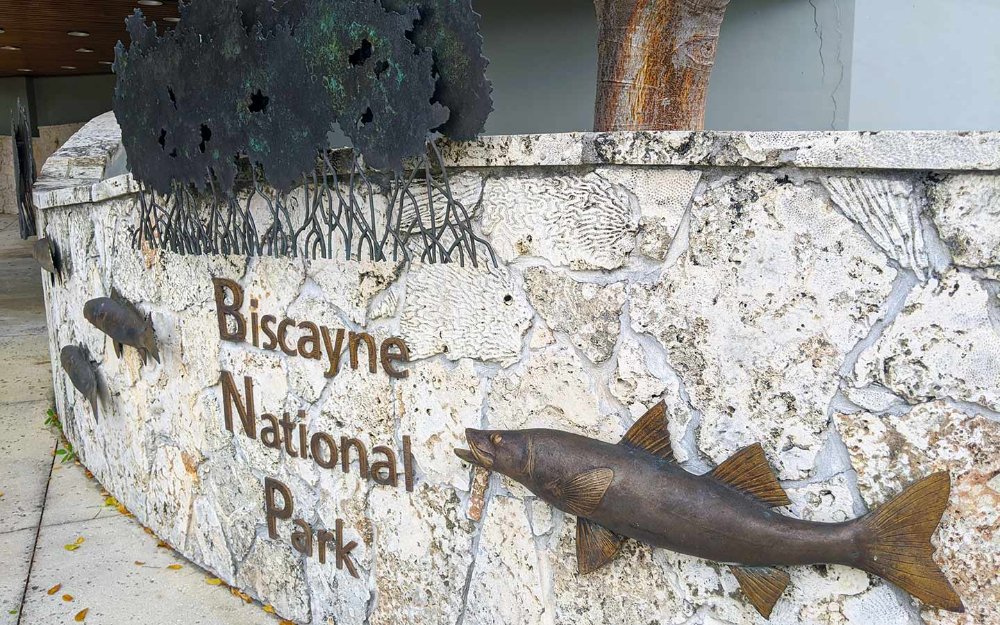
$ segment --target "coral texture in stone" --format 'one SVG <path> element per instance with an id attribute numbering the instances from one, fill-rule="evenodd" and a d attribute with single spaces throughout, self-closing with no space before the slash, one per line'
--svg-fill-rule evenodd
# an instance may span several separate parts
<path id="1" fill-rule="evenodd" d="M 726 566 L 627 541 L 616 560 L 589 576 L 576 572 L 575 520 L 508 479 L 473 472 L 452 453 L 467 428 L 557 428 L 614 443 L 655 402 L 666 401 L 674 455 L 689 471 L 705 472 L 744 445 L 760 441 L 793 503 L 778 513 L 824 523 L 853 519 L 928 472 L 947 469 L 954 479 L 951 504 L 935 540 L 939 560 L 970 610 L 962 617 L 920 607 L 893 585 L 844 566 L 791 567 L 792 582 L 772 613 L 771 623 L 834 625 L 1000 624 L 998 585 L 1000 350 L 989 189 L 1000 166 L 1000 139 L 996 133 L 634 133 L 494 137 L 445 148 L 456 182 L 471 205 L 484 193 L 475 226 L 498 250 L 497 266 L 178 255 L 131 246 L 126 226 L 133 220 L 136 185 L 129 175 L 101 181 L 101 172 L 118 147 L 111 116 L 93 121 L 51 162 L 38 190 L 42 229 L 67 256 L 65 279 L 46 288 L 51 354 L 68 344 L 85 346 L 101 365 L 100 421 L 59 370 L 53 371 L 57 407 L 71 443 L 100 482 L 142 522 L 199 565 L 277 609 L 282 617 L 316 625 L 492 623 L 710 625 L 763 623 Z M 219 339 L 212 277 L 237 281 L 263 313 L 404 340 L 412 353 L 403 379 L 347 369 L 328 379 L 325 363 Z M 256 410 L 301 417 L 308 433 L 326 432 L 396 449 L 409 437 L 416 481 L 412 492 L 359 479 L 359 460 L 331 471 L 226 429 L 220 372 L 253 376 Z M 268 477 L 288 484 L 298 516 L 323 529 L 342 521 L 359 577 L 293 551 L 282 521 L 277 541 L 267 537 L 262 485 Z M 83 303 L 116 289 L 152 318 L 163 362 L 143 364 L 133 349 L 117 358 L 108 340 L 82 317 Z M 830 179 L 854 181 L 855 191 L 833 194 Z"/>

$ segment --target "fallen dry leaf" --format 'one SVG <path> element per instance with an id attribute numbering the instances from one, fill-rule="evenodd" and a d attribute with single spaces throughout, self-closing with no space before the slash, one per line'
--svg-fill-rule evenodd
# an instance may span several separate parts
<path id="1" fill-rule="evenodd" d="M 145 562 L 141 561 L 135 561 L 134 564 L 138 566 L 144 566 L 145 564 Z"/>
<path id="2" fill-rule="evenodd" d="M 85 470 L 85 475 L 88 479 L 92 479 L 94 478 L 94 474 L 90 471 L 89 470 Z"/>
<path id="3" fill-rule="evenodd" d="M 74 551 L 78 549 L 79 549 L 80 545 L 75 543 L 71 544 L 64 545 L 64 549 L 68 551 Z"/>
<path id="4" fill-rule="evenodd" d="M 206 579 L 206 583 L 213 586 L 219 586 L 223 583 L 221 579 L 217 578 L 208 578 L 210 579 Z"/>
<path id="5" fill-rule="evenodd" d="M 275 609 L 270 605 L 267 605 L 263 606 L 263 611 L 270 614 L 274 614 L 275 613 Z"/>
<path id="6" fill-rule="evenodd" d="M 249 595 L 242 591 L 236 588 L 232 587 L 230 589 L 231 594 L 247 603 L 252 603 L 252 599 Z"/>
<path id="7" fill-rule="evenodd" d="M 284 620 L 279 621 L 279 625 L 294 625 L 296 624 L 291 621 L 287 620 L 282 619 Z"/>
<path id="8" fill-rule="evenodd" d="M 74 600 L 73 596 L 68 594 L 64 594 L 62 597 L 63 601 L 70 602 Z"/>
<path id="9" fill-rule="evenodd" d="M 47 594 L 51 596 L 52 595 L 56 594 L 61 588 L 62 587 L 61 583 L 55 585 L 47 591 Z"/>
<path id="10" fill-rule="evenodd" d="M 86 618 L 88 611 L 89 613 L 89 608 L 85 608 L 75 615 L 74 620 L 77 622 L 83 622 Z"/>
<path id="11" fill-rule="evenodd" d="M 167 542 L 160 540 L 157 545 L 158 548 L 171 548 L 171 546 Z"/>
<path id="12" fill-rule="evenodd" d="M 179 564 L 172 564 L 165 567 L 171 570 L 179 570 L 183 568 L 183 565 Z"/>

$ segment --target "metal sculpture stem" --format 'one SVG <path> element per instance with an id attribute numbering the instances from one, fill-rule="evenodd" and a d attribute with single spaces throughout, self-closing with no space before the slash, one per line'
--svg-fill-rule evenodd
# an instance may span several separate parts
<path id="1" fill-rule="evenodd" d="M 327 153 L 320 155 L 318 168 L 303 177 L 301 186 L 289 193 L 277 192 L 262 183 L 259 169 L 251 166 L 242 193 L 221 194 L 210 181 L 209 191 L 197 192 L 188 185 L 175 185 L 171 193 L 161 196 L 142 184 L 138 202 L 139 220 L 132 234 L 133 246 L 162 249 L 179 254 L 211 254 L 284 257 L 331 258 L 339 255 L 348 260 L 397 261 L 418 259 L 423 263 L 471 262 L 474 267 L 487 257 L 495 266 L 496 258 L 490 243 L 476 232 L 472 219 L 478 206 L 467 206 L 455 197 L 441 151 L 430 141 L 426 152 L 408 173 L 389 173 L 365 169 L 357 152 L 349 160 L 345 171 L 338 172 Z"/>
<path id="2" fill-rule="evenodd" d="M 19 99 L 17 105 L 12 112 L 11 123 L 15 192 L 19 218 L 19 232 L 21 239 L 25 240 L 37 234 L 35 209 L 32 194 L 32 188 L 37 178 L 35 167 L 32 144 L 32 130 L 28 113 Z"/>

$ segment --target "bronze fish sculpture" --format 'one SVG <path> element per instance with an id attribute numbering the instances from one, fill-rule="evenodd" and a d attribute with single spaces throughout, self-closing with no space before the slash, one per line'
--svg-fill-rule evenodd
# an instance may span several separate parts
<path id="1" fill-rule="evenodd" d="M 61 271 L 58 252 L 53 242 L 47 238 L 39 238 L 33 245 L 32 252 L 32 256 L 45 271 L 55 276 L 59 276 Z"/>
<path id="2" fill-rule="evenodd" d="M 125 344 L 135 348 L 141 353 L 145 365 L 148 354 L 156 360 L 160 362 L 158 347 L 151 319 L 142 315 L 132 304 L 119 298 L 105 298 L 89 300 L 84 307 L 84 317 L 93 325 L 112 339 L 116 355 L 121 359 Z"/>
<path id="3" fill-rule="evenodd" d="M 92 361 L 88 350 L 78 346 L 66 346 L 61 350 L 60 359 L 62 367 L 67 374 L 74 387 L 86 398 L 90 401 L 95 419 L 98 420 L 98 386 L 96 369 Z"/>
<path id="4" fill-rule="evenodd" d="M 791 504 L 758 443 L 741 450 L 709 473 L 700 476 L 687 472 L 674 460 L 666 423 L 666 409 L 662 401 L 634 424 L 618 445 L 560 431 L 543 429 L 511 431 L 466 430 L 469 449 L 454 450 L 463 460 L 501 473 L 520 483 L 551 505 L 577 517 L 576 531 L 578 568 L 581 574 L 591 573 L 611 561 L 626 538 L 697 557 L 729 564 L 743 591 L 759 613 L 767 619 L 791 577 L 777 566 L 823 564 L 846 564 L 889 580 L 927 605 L 963 613 L 961 600 L 932 558 L 931 538 L 949 501 L 950 481 L 947 472 L 936 473 L 916 482 L 891 501 L 861 518 L 841 523 L 808 522 L 779 514 L 772 509 Z"/>

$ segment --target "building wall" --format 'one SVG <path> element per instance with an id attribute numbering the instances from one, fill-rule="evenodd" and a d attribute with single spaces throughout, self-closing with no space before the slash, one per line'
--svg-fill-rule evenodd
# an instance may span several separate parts
<path id="1" fill-rule="evenodd" d="M 706 125 L 710 129 L 991 129 L 1000 125 L 1000 37 L 1000 3 L 990 0 L 757 0 L 731 4 L 722 33 L 716 67 L 710 89 Z M 473 0 L 481 14 L 485 51 L 492 60 L 488 72 L 495 85 L 495 110 L 487 125 L 488 134 L 577 131 L 592 129 L 596 76 L 596 18 L 591 0 Z M 111 108 L 113 75 L 64 78 L 32 78 L 36 124 L 44 126 L 83 122 Z M 18 98 L 28 99 L 27 78 L 0 78 L 0 135 L 9 134 L 6 115 Z"/>
<path id="2" fill-rule="evenodd" d="M 721 37 L 718 58 L 710 90 L 706 124 L 709 129 L 845 129 L 848 122 L 854 0 L 814 0 L 815 5 L 797 0 L 759 0 L 749 3 L 736 1 L 730 6 Z M 475 0 L 476 9 L 482 13 L 485 51 L 492 61 L 488 71 L 495 85 L 495 109 L 486 129 L 490 134 L 588 130 L 592 129 L 597 67 L 596 49 L 597 27 L 593 3 L 587 0 L 548 0 L 541 4 L 530 0 Z"/>
<path id="3" fill-rule="evenodd" d="M 706 117 L 706 128 L 724 130 L 839 130 L 848 128 L 852 58 L 852 36 L 855 0 L 756 0 L 752 2 L 731 2 L 720 38 L 716 65 L 710 86 Z"/>
<path id="4" fill-rule="evenodd" d="M 492 60 L 487 72 L 494 83 L 494 111 L 486 125 L 489 134 L 580 131 L 590 130 L 593 126 L 597 68 L 597 22 L 592 2 L 588 0 L 474 0 L 474 6 L 483 15 L 482 26 L 485 55 Z"/>
<path id="5" fill-rule="evenodd" d="M 850 126 L 854 129 L 933 129 L 978 130 L 1000 128 L 1000 16 L 1000 2 L 988 0 L 858 0 L 854 36 L 854 64 L 852 76 Z"/>

